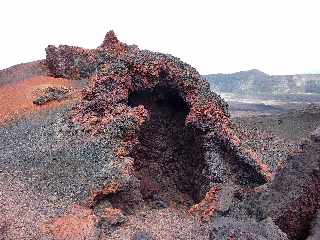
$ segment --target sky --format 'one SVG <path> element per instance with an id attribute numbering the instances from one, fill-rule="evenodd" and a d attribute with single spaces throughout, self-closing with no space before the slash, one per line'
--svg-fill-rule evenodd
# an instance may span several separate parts
<path id="1" fill-rule="evenodd" d="M 90 0 L 86 1 L 78 0 L 1 0 L 0 5 L 0 70 L 16 64 L 45 58 L 45 47 L 50 44 L 56 45 L 63 44 L 94 48 L 101 43 L 107 31 L 114 30 L 120 40 L 129 44 L 137 44 L 140 48 L 171 54 L 194 66 L 201 74 L 218 73 L 228 73 L 252 69 L 258 69 L 271 74 L 320 73 L 320 33 L 319 29 L 320 19 L 320 0 L 183 0 L 163 0 L 159 1 L 149 0 Z"/>

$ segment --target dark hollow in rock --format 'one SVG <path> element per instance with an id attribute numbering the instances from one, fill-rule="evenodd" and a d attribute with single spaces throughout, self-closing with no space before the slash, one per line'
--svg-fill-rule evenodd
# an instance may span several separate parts
<path id="1" fill-rule="evenodd" d="M 123 145 L 121 151 L 115 150 L 119 160 L 128 157 L 127 152 L 137 152 L 135 144 L 136 137 L 140 138 L 142 148 L 150 147 L 148 151 L 140 151 L 141 156 L 133 157 L 135 166 L 138 170 L 135 174 L 140 171 L 139 166 L 144 158 L 152 160 L 159 159 L 155 164 L 166 165 L 159 175 L 168 177 L 168 172 L 173 172 L 174 180 L 170 174 L 171 180 L 181 188 L 193 199 L 197 199 L 210 189 L 202 185 L 209 185 L 213 188 L 214 183 L 223 183 L 230 177 L 241 185 L 259 185 L 270 180 L 272 174 L 259 155 L 246 146 L 243 145 L 232 126 L 226 103 L 216 94 L 210 91 L 209 85 L 193 67 L 170 55 L 141 50 L 136 45 L 128 45 L 119 41 L 111 30 L 106 36 L 101 46 L 95 49 L 86 49 L 62 45 L 58 47 L 50 46 L 46 49 L 47 55 L 47 64 L 54 75 L 76 80 L 89 77 L 90 81 L 88 88 L 84 89 L 81 102 L 74 110 L 72 116 L 73 122 L 81 125 L 88 133 L 97 134 L 110 127 L 117 129 Z M 156 153 L 158 143 L 148 143 L 146 139 L 155 137 L 154 142 L 161 141 L 157 138 L 164 137 L 165 141 L 161 143 L 168 151 Z M 167 108 L 156 102 L 159 100 L 166 102 Z M 148 167 L 140 167 L 144 172 L 154 164 L 150 164 Z M 226 151 L 229 155 L 230 161 L 224 157 Z M 178 114 L 173 114 L 176 108 L 180 108 Z M 157 122 L 157 119 L 172 119 Z M 143 105 L 137 106 L 139 101 L 143 101 Z M 164 153 L 169 154 L 164 161 Z M 148 112 L 153 113 L 150 120 Z M 142 173 L 143 177 L 151 174 Z M 187 143 L 193 147 L 186 148 Z M 142 96 L 136 99 L 140 92 Z M 175 160 L 170 164 L 170 158 Z M 184 170 L 177 171 L 178 167 Z M 192 177 L 186 180 L 187 175 Z"/>
<path id="2" fill-rule="evenodd" d="M 199 191 L 202 185 L 206 184 L 202 176 L 202 172 L 205 167 L 204 158 L 204 150 L 202 144 L 201 134 L 196 132 L 194 129 L 185 126 L 185 119 L 189 112 L 188 107 L 176 91 L 169 89 L 161 88 L 157 88 L 152 91 L 146 91 L 134 92 L 129 95 L 129 104 L 132 108 L 142 104 L 147 109 L 150 116 L 149 120 L 142 126 L 138 137 L 139 143 L 130 154 L 134 159 L 135 176 L 140 180 L 140 189 L 145 200 L 152 200 L 154 195 L 157 195 L 161 202 L 176 202 L 183 201 L 188 205 L 194 201 L 199 201 L 202 197 Z"/>
<path id="3" fill-rule="evenodd" d="M 58 47 L 48 46 L 46 61 L 53 75 L 75 80 L 89 79 L 88 87 L 83 90 L 81 100 L 69 115 L 73 124 L 81 127 L 82 131 L 91 136 L 103 136 L 107 133 L 106 139 L 113 143 L 110 152 L 110 165 L 116 166 L 119 172 L 116 178 L 97 187 L 88 201 L 93 209 L 107 201 L 114 207 L 129 215 L 140 209 L 139 204 L 158 208 L 177 207 L 181 210 L 190 207 L 189 212 L 208 219 L 219 208 L 223 198 L 218 194 L 228 192 L 230 184 L 249 189 L 271 180 L 272 173 L 259 154 L 243 143 L 237 134 L 229 116 L 227 104 L 215 93 L 210 91 L 210 86 L 193 67 L 173 56 L 139 49 L 136 45 L 128 45 L 119 41 L 111 30 L 106 36 L 101 46 L 95 49 L 87 49 L 62 45 Z"/>

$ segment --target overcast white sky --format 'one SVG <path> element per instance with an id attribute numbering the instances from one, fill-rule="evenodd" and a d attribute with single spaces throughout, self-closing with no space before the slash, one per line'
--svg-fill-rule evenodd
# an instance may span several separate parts
<path id="1" fill-rule="evenodd" d="M 162 0 L 158 1 L 146 0 L 115 0 L 111 1 L 103 0 L 57 0 L 53 1 L 45 0 L 0 0 L 0 70 L 15 64 L 45 58 L 44 48 L 49 44 L 65 44 L 93 48 L 100 45 L 106 32 L 113 29 L 121 41 L 131 44 L 135 43 L 141 48 L 173 54 L 197 68 L 201 74 L 223 72 L 232 72 L 256 68 L 271 74 L 284 74 L 320 72 L 320 0 L 193 0 Z"/>

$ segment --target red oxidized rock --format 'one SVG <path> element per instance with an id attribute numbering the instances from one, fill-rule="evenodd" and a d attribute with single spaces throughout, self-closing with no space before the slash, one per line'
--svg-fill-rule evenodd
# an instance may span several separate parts
<path id="1" fill-rule="evenodd" d="M 100 47 L 96 49 L 82 49 L 77 47 L 61 46 L 57 48 L 52 46 L 47 47 L 47 62 L 53 74 L 57 76 L 62 76 L 74 79 L 87 78 L 91 80 L 88 87 L 83 93 L 83 99 L 73 113 L 73 121 L 81 125 L 87 131 L 95 134 L 101 132 L 106 128 L 119 126 L 118 131 L 123 138 L 123 145 L 129 149 L 122 149 L 118 157 L 120 160 L 126 157 L 124 153 L 130 154 L 132 147 L 125 143 L 124 136 L 137 135 L 152 114 L 144 105 L 130 105 L 132 95 L 146 95 L 157 105 L 168 102 L 177 107 L 177 112 L 187 108 L 183 127 L 192 129 L 203 140 L 199 140 L 205 152 L 200 156 L 206 164 L 197 166 L 198 170 L 194 170 L 194 179 L 191 185 L 203 184 L 207 186 L 199 187 L 208 191 L 214 182 L 223 182 L 232 175 L 236 175 L 235 179 L 239 179 L 240 184 L 260 184 L 270 180 L 271 174 L 267 166 L 262 163 L 258 154 L 243 146 L 232 127 L 227 108 L 227 104 L 216 94 L 210 91 L 209 85 L 193 67 L 170 55 L 141 50 L 136 47 L 121 43 L 111 30 L 106 36 Z M 234 160 L 225 162 L 224 152 Z M 179 105 L 173 98 L 179 98 L 183 103 Z M 124 173 L 129 174 L 129 168 L 125 168 Z M 204 180 L 197 179 L 204 175 Z M 205 194 L 201 194 L 203 198 Z"/>

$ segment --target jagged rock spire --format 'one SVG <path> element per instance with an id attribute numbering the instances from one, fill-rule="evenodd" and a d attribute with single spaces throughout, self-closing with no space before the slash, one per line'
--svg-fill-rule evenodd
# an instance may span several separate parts
<path id="1" fill-rule="evenodd" d="M 124 50 L 125 47 L 124 44 L 119 41 L 116 35 L 113 30 L 110 30 L 105 36 L 105 37 L 100 47 L 101 48 L 108 50 L 115 50 L 120 51 Z"/>

